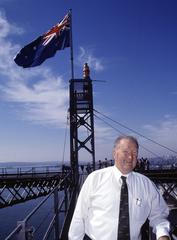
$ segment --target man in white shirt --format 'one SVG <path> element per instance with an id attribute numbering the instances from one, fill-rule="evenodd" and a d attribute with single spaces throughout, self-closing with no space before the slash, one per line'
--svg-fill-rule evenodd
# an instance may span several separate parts
<path id="1" fill-rule="evenodd" d="M 129 214 L 129 227 L 130 237 L 123 239 L 130 240 L 141 240 L 141 228 L 147 218 L 148 218 L 153 231 L 156 235 L 156 239 L 161 240 L 170 240 L 169 234 L 170 228 L 167 218 L 169 211 L 167 206 L 153 182 L 143 175 L 132 171 L 136 167 L 139 146 L 137 140 L 131 136 L 123 136 L 116 139 L 113 151 L 113 155 L 115 162 L 115 166 L 94 171 L 89 175 L 84 183 L 79 195 L 78 199 L 70 227 L 69 234 L 69 240 L 83 240 L 85 233 L 89 238 L 87 239 L 98 240 L 123 240 L 118 238 L 119 224 L 119 214 L 122 180 L 121 176 L 125 176 L 128 190 Z"/>

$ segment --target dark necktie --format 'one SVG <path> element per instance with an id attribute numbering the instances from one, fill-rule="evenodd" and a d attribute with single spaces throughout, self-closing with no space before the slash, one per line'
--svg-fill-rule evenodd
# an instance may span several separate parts
<path id="1" fill-rule="evenodd" d="M 129 221 L 129 212 L 128 195 L 128 190 L 126 181 L 126 177 L 122 176 L 121 175 L 122 183 L 121 189 L 120 202 L 119 220 L 118 225 L 118 240 L 130 240 L 130 236 Z"/>

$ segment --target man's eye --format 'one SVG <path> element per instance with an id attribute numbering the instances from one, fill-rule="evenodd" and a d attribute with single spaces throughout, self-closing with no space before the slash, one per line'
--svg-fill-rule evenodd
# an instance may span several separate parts
<path id="1" fill-rule="evenodd" d="M 123 152 L 124 154 L 128 154 L 130 152 L 124 151 Z"/>
<path id="2" fill-rule="evenodd" d="M 137 152 L 133 152 L 123 151 L 123 153 L 129 155 L 127 154 L 132 154 L 133 156 L 137 156 Z"/>

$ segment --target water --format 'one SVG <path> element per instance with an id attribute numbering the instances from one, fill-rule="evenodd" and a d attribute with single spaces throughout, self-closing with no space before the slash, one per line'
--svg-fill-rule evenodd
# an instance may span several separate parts
<path id="1" fill-rule="evenodd" d="M 31 200 L 24 203 L 18 204 L 11 207 L 3 208 L 5 209 L 0 209 L 0 240 L 2 240 L 9 235 L 12 231 L 17 225 L 17 221 L 21 221 L 46 197 L 41 197 L 35 200 Z M 46 201 L 29 220 L 28 223 L 29 226 L 33 226 L 35 230 L 35 232 L 34 236 L 36 240 L 41 240 L 43 237 L 45 233 L 54 214 L 54 198 L 53 193 Z M 64 217 L 64 213 L 60 213 L 59 220 L 59 229 L 61 228 L 63 221 Z M 64 194 L 61 190 L 58 195 L 59 196 L 59 200 L 61 200 Z M 53 237 L 50 238 L 53 239 Z"/>
<path id="2" fill-rule="evenodd" d="M 38 204 L 42 199 L 43 198 L 39 198 L 35 200 L 26 201 L 28 202 L 18 204 L 11 207 L 0 209 L 0 240 L 3 240 L 17 225 L 17 221 L 23 220 L 31 211 L 32 209 L 38 205 Z M 40 216 L 39 217 L 40 219 Z"/>
<path id="3" fill-rule="evenodd" d="M 14 229 L 17 225 L 17 221 L 22 221 L 40 202 L 46 197 L 42 197 L 22 203 L 1 209 L 0 210 L 0 240 L 4 240 Z M 54 214 L 54 200 L 53 193 L 51 196 L 42 206 L 30 220 L 28 223 L 30 226 L 34 226 L 35 230 L 35 239 L 42 239 L 43 236 Z M 28 166 L 26 165 L 28 164 L 19 164 L 19 165 L 15 167 L 13 162 L 13 164 L 8 164 L 8 168 L 6 169 L 6 173 L 11 174 L 16 174 L 20 172 L 28 172 L 28 173 L 32 171 L 45 172 L 49 170 L 52 171 L 57 171 L 61 168 L 58 166 L 51 166 L 47 165 L 45 166 L 41 166 L 41 163 Z M 1 174 L 5 173 L 4 167 L 6 167 L 1 164 L 0 165 L 0 174 Z M 60 226 L 62 225 L 64 215 L 60 214 Z M 59 200 L 63 196 L 63 192 L 59 192 Z"/>

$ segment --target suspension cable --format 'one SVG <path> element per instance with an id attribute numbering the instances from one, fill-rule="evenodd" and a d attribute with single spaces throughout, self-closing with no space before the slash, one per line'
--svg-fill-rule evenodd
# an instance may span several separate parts
<path id="1" fill-rule="evenodd" d="M 125 134 L 121 131 L 110 124 L 101 118 L 96 115 L 95 113 L 94 115 L 95 117 L 102 121 L 116 131 L 120 133 L 120 134 L 125 136 L 127 134 Z M 142 147 L 140 148 L 144 148 L 143 149 L 157 157 L 161 157 L 147 148 L 140 144 L 138 145 Z"/>
<path id="2" fill-rule="evenodd" d="M 125 128 L 134 133 L 140 136 L 153 143 L 172 152 L 176 154 L 177 154 L 177 151 L 174 150 L 168 147 L 153 140 L 134 130 L 132 128 L 128 127 L 121 123 L 115 120 L 113 120 L 113 119 L 98 111 L 94 109 L 94 111 L 106 118 L 119 125 L 124 128 Z"/>

